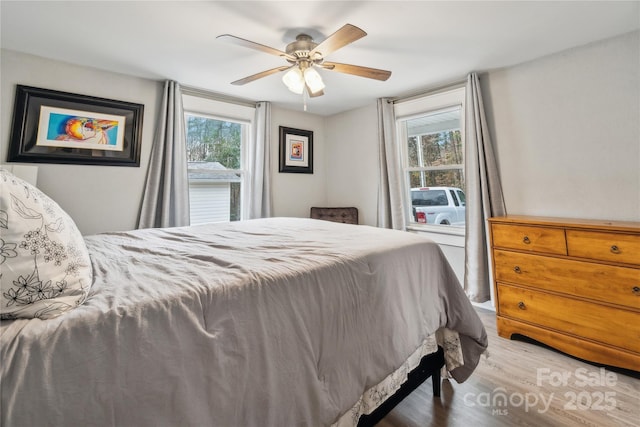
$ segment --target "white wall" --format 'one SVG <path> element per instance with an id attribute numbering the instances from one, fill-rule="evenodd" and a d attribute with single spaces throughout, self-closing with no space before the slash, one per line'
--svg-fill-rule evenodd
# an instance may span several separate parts
<path id="1" fill-rule="evenodd" d="M 326 182 L 326 154 L 325 121 L 324 117 L 304 112 L 301 105 L 300 111 L 292 111 L 272 106 L 272 118 L 271 147 L 273 207 L 272 216 L 301 217 L 309 217 L 310 206 L 326 206 L 327 201 Z M 294 128 L 313 132 L 313 174 L 291 173 L 279 173 L 279 126 Z"/>
<path id="2" fill-rule="evenodd" d="M 482 74 L 480 78 L 491 133 L 497 150 L 507 211 L 511 214 L 640 221 L 640 32 L 635 32 L 504 69 Z"/>
<path id="3" fill-rule="evenodd" d="M 28 85 L 43 88 L 144 104 L 143 128 L 140 167 L 127 167 L 82 165 L 38 164 L 38 187 L 57 202 L 74 220 L 83 234 L 92 234 L 103 231 L 127 230 L 135 228 L 143 190 L 158 108 L 162 93 L 162 83 L 49 60 L 6 50 L 1 50 L 2 60 L 0 66 L 0 90 L 2 94 L 0 102 L 0 163 L 4 163 L 7 156 L 16 84 Z"/>
<path id="4" fill-rule="evenodd" d="M 640 221 L 640 33 L 636 32 L 501 70 L 480 74 L 491 133 L 496 145 L 508 213 Z M 84 234 L 106 231 L 133 229 L 136 224 L 162 89 L 162 82 L 136 78 L 2 50 L 0 118 L 0 164 L 6 160 L 11 124 L 15 84 L 23 84 L 145 104 L 140 168 L 124 167 L 39 164 L 38 186 L 57 201 L 76 221 Z M 377 114 L 375 102 L 367 106 L 327 118 L 311 114 L 272 107 L 272 175 L 274 215 L 307 217 L 312 205 L 346 205 L 359 207 L 362 224 L 375 225 L 378 181 Z M 278 125 L 314 131 L 314 174 L 278 173 Z"/>
<path id="5" fill-rule="evenodd" d="M 367 106 L 327 118 L 326 125 L 326 157 L 328 206 L 345 207 L 354 206 L 358 208 L 360 224 L 375 226 L 377 221 L 377 205 L 379 174 L 379 162 L 377 120 L 377 108 L 375 103 Z"/>
<path id="6" fill-rule="evenodd" d="M 1 50 L 0 85 L 1 96 L 0 107 L 0 163 L 4 163 L 7 157 L 16 84 L 20 84 L 62 91 L 144 104 L 143 130 L 140 167 L 126 167 L 83 165 L 38 164 L 38 187 L 57 202 L 74 220 L 84 235 L 108 231 L 131 230 L 136 226 L 156 124 L 158 111 L 162 96 L 163 82 L 143 79 L 65 63 L 11 51 Z M 302 112 L 302 103 L 300 111 L 291 111 L 277 108 L 272 108 L 272 174 L 274 215 L 308 217 L 311 205 L 323 206 L 327 204 L 324 131 L 324 117 Z M 314 131 L 314 174 L 278 173 L 278 129 L 279 125 Z"/>

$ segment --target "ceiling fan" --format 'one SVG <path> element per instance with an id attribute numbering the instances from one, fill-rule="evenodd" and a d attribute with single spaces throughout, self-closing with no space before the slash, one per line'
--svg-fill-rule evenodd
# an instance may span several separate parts
<path id="1" fill-rule="evenodd" d="M 390 71 L 354 65 L 325 61 L 326 56 L 339 49 L 367 35 L 365 31 L 351 24 L 346 24 L 319 44 L 314 42 L 311 36 L 304 34 L 299 34 L 294 42 L 288 44 L 283 51 L 228 34 L 224 34 L 217 37 L 222 40 L 284 58 L 290 65 L 282 66 L 261 72 L 232 82 L 233 85 L 242 85 L 273 74 L 289 70 L 283 77 L 283 82 L 293 93 L 302 94 L 306 91 L 311 98 L 323 95 L 325 86 L 320 75 L 315 68 L 319 68 L 384 81 L 392 75 Z"/>

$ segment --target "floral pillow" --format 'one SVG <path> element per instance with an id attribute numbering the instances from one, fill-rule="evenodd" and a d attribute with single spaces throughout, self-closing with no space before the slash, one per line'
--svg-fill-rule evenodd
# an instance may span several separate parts
<path id="1" fill-rule="evenodd" d="M 74 222 L 58 204 L 36 188 L 5 170 L 0 168 L 0 319 L 31 318 L 47 319 L 55 317 L 82 304 L 86 299 L 92 283 L 92 270 L 89 255 L 83 238 Z"/>

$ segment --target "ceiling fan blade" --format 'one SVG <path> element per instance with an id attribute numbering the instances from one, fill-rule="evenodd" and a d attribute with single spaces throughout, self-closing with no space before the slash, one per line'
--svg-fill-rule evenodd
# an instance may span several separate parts
<path id="1" fill-rule="evenodd" d="M 391 71 L 359 66 L 332 62 L 324 62 L 324 63 L 318 65 L 328 70 L 374 79 L 382 81 L 386 81 L 391 75 Z"/>
<path id="2" fill-rule="evenodd" d="M 216 37 L 216 38 L 241 46 L 249 48 L 270 54 L 295 60 L 293 56 L 289 55 L 283 51 L 264 45 L 244 39 L 228 34 L 224 34 Z"/>
<path id="3" fill-rule="evenodd" d="M 264 77 L 268 76 L 275 73 L 287 70 L 293 66 L 282 66 L 276 68 L 264 71 L 238 80 L 231 83 L 231 84 L 236 85 L 243 85 Z"/>
<path id="4" fill-rule="evenodd" d="M 318 53 L 324 58 L 334 51 L 351 43 L 367 35 L 367 33 L 361 29 L 351 24 L 347 24 L 328 37 L 314 48 L 309 55 L 311 57 Z"/>

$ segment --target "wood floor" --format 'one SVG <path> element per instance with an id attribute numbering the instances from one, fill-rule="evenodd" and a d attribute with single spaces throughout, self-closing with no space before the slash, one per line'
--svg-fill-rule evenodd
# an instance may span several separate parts
<path id="1" fill-rule="evenodd" d="M 530 426 L 535 427 L 554 426 L 582 426 L 605 427 L 611 426 L 640 427 L 640 377 L 637 373 L 599 366 L 581 361 L 526 339 L 508 340 L 497 336 L 495 324 L 495 315 L 493 311 L 476 308 L 487 330 L 489 341 L 488 351 L 482 358 L 476 371 L 466 382 L 459 384 L 452 379 L 443 381 L 441 398 L 433 398 L 430 380 L 422 385 L 403 401 L 379 423 L 378 427 L 421 427 L 430 426 L 472 427 Z"/>

